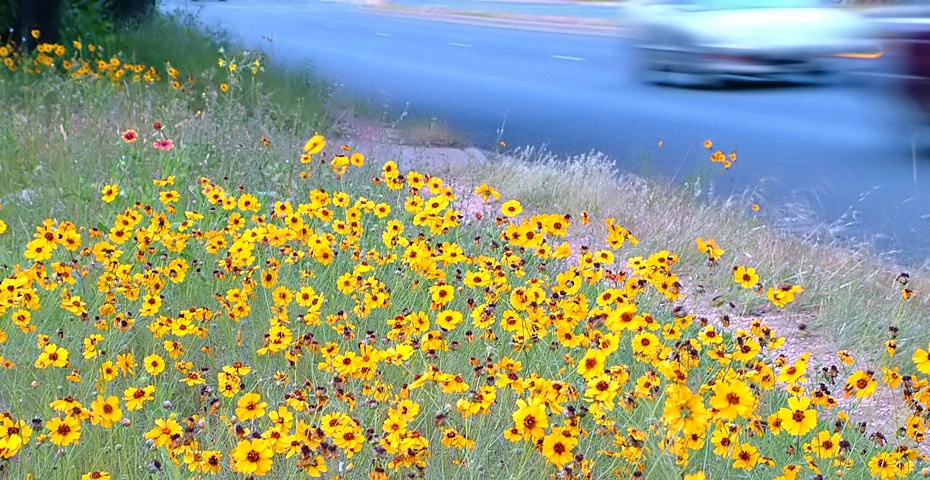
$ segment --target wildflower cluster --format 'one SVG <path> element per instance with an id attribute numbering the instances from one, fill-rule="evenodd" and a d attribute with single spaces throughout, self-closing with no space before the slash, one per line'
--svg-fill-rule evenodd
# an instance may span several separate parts
<path id="1" fill-rule="evenodd" d="M 563 478 L 807 478 L 832 475 L 888 479 L 908 477 L 927 463 L 922 454 L 930 395 L 930 353 L 922 347 L 897 366 L 897 330 L 890 330 L 880 368 L 860 367 L 851 352 L 838 352 L 839 366 L 819 365 L 809 353 L 789 357 L 766 315 L 792 308 L 805 288 L 755 265 L 722 266 L 728 254 L 713 238 L 695 241 L 717 281 L 701 286 L 726 292 L 726 302 L 770 306 L 732 323 L 726 314 L 713 319 L 676 252 L 643 250 L 636 235 L 614 218 L 601 219 L 604 240 L 585 244 L 595 226 L 587 214 L 536 213 L 485 184 L 461 195 L 446 180 L 388 162 L 376 165 L 348 146 L 327 150 L 325 136 L 313 135 L 292 159 L 307 168 L 284 194 L 260 193 L 216 179 L 164 175 L 128 189 L 119 178 L 101 178 L 98 219 L 48 219 L 24 233 L 25 243 L 8 246 L 18 257 L 0 278 L 0 385 L 16 385 L 16 402 L 0 397 L 0 455 L 13 476 L 49 478 L 56 461 L 81 470 L 85 479 L 130 476 L 140 468 L 183 470 L 196 477 L 349 476 L 360 471 L 372 478 L 470 476 L 476 471 L 509 478 L 539 471 Z M 906 422 L 886 433 L 856 417 L 856 407 L 881 392 L 894 392 L 907 413 Z M 118 466 L 97 454 L 117 442 L 127 461 Z M 145 149 L 172 150 L 158 126 Z M 496 206 L 465 214 L 464 194 Z M 119 135 L 130 145 L 141 137 L 128 128 Z M 0 230 L 0 243 L 14 237 Z"/>
<path id="2" fill-rule="evenodd" d="M 74 79 L 95 81 L 108 80 L 116 85 L 137 84 L 154 85 L 166 80 L 172 89 L 183 92 L 194 89 L 197 84 L 197 75 L 190 73 L 185 74 L 168 62 L 161 71 L 154 66 L 128 61 L 121 52 L 108 53 L 103 46 L 74 40 L 69 45 L 57 43 L 39 43 L 33 52 L 26 52 L 12 44 L 0 45 L 0 60 L 5 68 L 0 71 L 7 74 L 24 73 L 30 76 L 59 73 Z M 264 70 L 262 55 L 243 51 L 233 56 L 221 48 L 218 62 L 219 70 L 199 73 L 210 82 L 216 82 L 215 87 L 224 94 L 232 87 L 241 83 L 244 72 L 248 72 L 253 76 Z M 41 33 L 35 29 L 32 34 L 37 41 L 41 38 Z"/>
<path id="3" fill-rule="evenodd" d="M 736 162 L 738 157 L 736 150 L 732 150 L 729 154 L 725 154 L 722 150 L 714 150 L 710 157 L 711 162 L 721 164 L 725 170 L 731 168 L 732 164 Z M 713 143 L 710 139 L 703 141 L 703 146 L 708 150 L 713 150 Z"/>

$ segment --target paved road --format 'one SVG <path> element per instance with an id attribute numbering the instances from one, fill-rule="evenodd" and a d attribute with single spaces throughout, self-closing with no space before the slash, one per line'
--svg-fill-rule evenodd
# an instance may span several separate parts
<path id="1" fill-rule="evenodd" d="M 265 45 L 274 60 L 292 65 L 312 64 L 316 71 L 357 97 L 395 114 L 406 106 L 412 114 L 440 118 L 466 133 L 475 145 L 488 148 L 496 142 L 500 127 L 509 146 L 546 144 L 553 152 L 573 154 L 599 149 L 615 158 L 620 168 L 682 180 L 705 174 L 719 193 L 756 190 L 764 209 L 776 213 L 785 204 L 802 205 L 816 213 L 821 222 L 844 226 L 843 232 L 872 242 L 880 249 L 917 263 L 930 261 L 930 156 L 930 135 L 918 135 L 907 105 L 888 81 L 872 78 L 855 85 L 779 87 L 707 91 L 659 87 L 641 83 L 632 70 L 630 42 L 614 36 L 587 35 L 482 26 L 373 14 L 360 4 L 310 0 L 271 2 L 252 0 L 186 3 L 198 7 L 204 22 L 221 24 L 250 44 Z M 709 137 L 723 150 L 738 149 L 740 160 L 732 169 L 719 176 L 697 143 Z"/>

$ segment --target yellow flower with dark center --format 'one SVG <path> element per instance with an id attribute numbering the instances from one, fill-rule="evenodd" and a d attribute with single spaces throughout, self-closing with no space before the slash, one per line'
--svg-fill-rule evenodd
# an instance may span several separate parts
<path id="1" fill-rule="evenodd" d="M 127 410 L 132 411 L 140 410 L 144 406 L 145 402 L 154 400 L 155 385 L 149 385 L 142 388 L 130 387 L 125 390 L 123 399 L 125 403 Z"/>
<path id="2" fill-rule="evenodd" d="M 231 470 L 248 475 L 263 476 L 269 472 L 273 465 L 273 461 L 274 451 L 269 444 L 269 441 L 264 439 L 255 439 L 251 440 L 240 440 L 237 445 L 230 453 Z"/>
<path id="3" fill-rule="evenodd" d="M 45 426 L 49 431 L 49 438 L 52 443 L 61 446 L 66 446 L 79 441 L 81 434 L 81 426 L 80 421 L 72 417 L 68 416 L 63 418 L 59 417 L 52 418 Z"/>
<path id="4" fill-rule="evenodd" d="M 606 355 L 604 351 L 599 349 L 588 349 L 584 356 L 579 360 L 576 370 L 583 378 L 588 379 L 604 373 Z"/>
<path id="5" fill-rule="evenodd" d="M 534 399 L 528 402 L 523 399 L 518 399 L 516 403 L 517 409 L 512 415 L 516 428 L 517 432 L 523 439 L 530 440 L 535 440 L 543 437 L 545 430 L 548 426 L 549 422 L 546 414 L 546 409 L 542 402 Z"/>
<path id="6" fill-rule="evenodd" d="M 811 452 L 820 458 L 828 459 L 836 457 L 840 450 L 840 446 L 843 440 L 842 436 L 838 433 L 824 430 L 819 432 L 809 443 L 805 445 L 805 450 Z"/>
<path id="7" fill-rule="evenodd" d="M 153 376 L 157 376 L 164 371 L 165 367 L 165 361 L 160 355 L 156 354 L 151 354 L 144 359 L 144 368 L 149 374 Z"/>
<path id="8" fill-rule="evenodd" d="M 262 402 L 260 394 L 252 391 L 241 396 L 237 403 L 236 414 L 241 421 L 247 421 L 256 418 L 262 417 L 265 413 L 267 402 Z"/>
<path id="9" fill-rule="evenodd" d="M 183 428 L 174 418 L 162 419 L 155 419 L 155 426 L 143 435 L 145 439 L 152 440 L 154 445 L 158 447 L 167 446 L 174 439 L 180 436 L 183 432 Z"/>
<path id="10" fill-rule="evenodd" d="M 444 306 L 454 299 L 454 294 L 455 288 L 451 285 L 434 285 L 429 288 L 431 296 L 432 302 L 435 307 L 433 308 L 439 308 Z"/>
<path id="11" fill-rule="evenodd" d="M 848 379 L 844 387 L 844 396 L 849 399 L 853 394 L 858 398 L 868 398 L 873 395 L 877 387 L 877 381 L 874 377 L 874 372 L 868 371 L 856 370 Z"/>
<path id="12" fill-rule="evenodd" d="M 59 368 L 65 368 L 69 366 L 68 356 L 69 354 L 67 350 L 54 344 L 47 344 L 44 348 L 35 362 L 35 368 L 44 369 L 53 366 Z"/>
<path id="13" fill-rule="evenodd" d="M 326 139 L 322 136 L 324 135 L 316 134 L 307 141 L 303 147 L 304 154 L 312 155 L 316 154 L 322 151 L 326 144 Z"/>
<path id="14" fill-rule="evenodd" d="M 104 202 L 109 203 L 113 201 L 117 197 L 119 193 L 119 187 L 114 184 L 105 185 L 101 191 L 102 199 Z"/>
<path id="15" fill-rule="evenodd" d="M 548 461 L 560 468 L 573 460 L 574 456 L 572 451 L 578 443 L 578 439 L 570 435 L 566 428 L 559 427 L 555 427 L 552 432 L 543 439 L 542 448 L 542 452 Z"/>
<path id="16" fill-rule="evenodd" d="M 734 460 L 733 467 L 736 468 L 748 470 L 752 470 L 759 462 L 761 456 L 757 447 L 747 443 L 742 443 L 733 451 L 732 458 Z"/>
<path id="17" fill-rule="evenodd" d="M 812 430 L 817 424 L 817 411 L 809 408 L 811 402 L 809 398 L 793 396 L 788 398 L 788 407 L 779 409 L 777 415 L 781 422 L 781 429 L 792 436 L 800 436 L 805 434 Z"/>
<path id="18" fill-rule="evenodd" d="M 702 395 L 692 393 L 690 389 L 683 385 L 673 384 L 666 389 L 666 400 L 662 420 L 671 432 L 683 432 L 686 436 L 691 434 L 706 431 L 711 415 L 705 406 Z"/>
<path id="19" fill-rule="evenodd" d="M 91 409 L 90 420 L 93 425 L 100 425 L 106 428 L 110 428 L 115 423 L 123 419 L 123 413 L 119 406 L 119 398 L 115 396 L 110 396 L 105 398 L 99 394 L 94 402 L 91 403 Z"/>
<path id="20" fill-rule="evenodd" d="M 731 420 L 741 417 L 746 418 L 750 418 L 753 412 L 756 400 L 751 390 L 747 384 L 740 380 L 723 380 L 716 383 L 713 387 L 712 391 L 714 393 L 709 402 L 714 411 L 716 418 Z"/>
<path id="21" fill-rule="evenodd" d="M 514 217 L 523 212 L 523 208 L 519 201 L 515 200 L 510 200 L 501 205 L 501 210 L 502 214 L 508 217 Z"/>
<path id="22" fill-rule="evenodd" d="M 725 253 L 724 249 L 720 248 L 714 239 L 709 239 L 705 240 L 699 236 L 696 240 L 697 245 L 700 252 L 706 254 L 711 260 L 715 260 L 721 257 Z"/>
<path id="23" fill-rule="evenodd" d="M 734 281 L 743 288 L 748 289 L 754 288 L 759 281 L 759 276 L 756 272 L 755 268 L 751 267 L 746 267 L 741 265 L 733 268 Z"/>
<path id="24" fill-rule="evenodd" d="M 898 478 L 898 457 L 897 453 L 889 452 L 880 452 L 869 460 L 868 465 L 871 474 L 873 478 L 877 478 L 883 480 L 892 480 Z"/>
<path id="25" fill-rule="evenodd" d="M 111 478 L 108 472 L 104 471 L 94 470 L 94 471 L 86 473 L 82 475 L 81 480 L 110 480 Z"/>
<path id="26" fill-rule="evenodd" d="M 796 285 L 788 285 L 775 288 L 771 286 L 767 292 L 767 298 L 775 305 L 781 308 L 785 307 L 789 303 L 794 302 L 796 294 L 804 293 L 804 289 L 800 286 Z"/>
<path id="27" fill-rule="evenodd" d="M 454 310 L 445 310 L 437 314 L 436 321 L 437 325 L 445 330 L 449 331 L 455 329 L 463 320 L 463 316 L 461 312 Z"/>

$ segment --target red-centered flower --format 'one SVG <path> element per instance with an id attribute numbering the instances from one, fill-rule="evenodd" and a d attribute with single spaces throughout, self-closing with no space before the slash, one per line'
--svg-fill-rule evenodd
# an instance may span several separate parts
<path id="1" fill-rule="evenodd" d="M 123 140 L 127 142 L 127 143 L 131 143 L 135 142 L 138 138 L 138 135 L 136 131 L 132 129 L 127 129 L 129 130 L 124 131 L 121 136 L 122 136 Z"/>
<path id="2" fill-rule="evenodd" d="M 174 147 L 172 140 L 168 139 L 159 139 L 154 142 L 154 148 L 165 151 L 169 151 Z"/>

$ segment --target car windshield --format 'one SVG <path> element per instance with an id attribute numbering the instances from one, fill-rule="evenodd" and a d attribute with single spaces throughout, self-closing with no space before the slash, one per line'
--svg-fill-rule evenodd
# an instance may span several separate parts
<path id="1" fill-rule="evenodd" d="M 692 1 L 672 2 L 692 6 L 697 9 L 704 10 L 756 9 L 759 8 L 795 8 L 818 7 L 823 6 L 823 2 L 816 0 L 690 0 Z"/>

